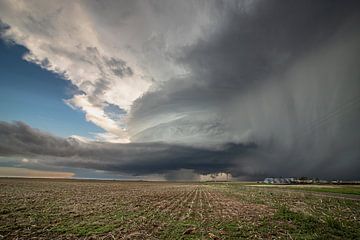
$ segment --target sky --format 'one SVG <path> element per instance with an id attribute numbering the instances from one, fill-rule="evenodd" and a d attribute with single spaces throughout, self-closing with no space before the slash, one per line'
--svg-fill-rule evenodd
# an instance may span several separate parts
<path id="1" fill-rule="evenodd" d="M 0 0 L 0 175 L 135 179 L 156 180 L 205 180 L 215 176 L 223 178 L 227 172 L 232 178 L 240 180 L 257 180 L 266 177 L 316 177 L 326 179 L 358 180 L 360 167 L 360 51 L 360 5 L 358 1 L 323 0 L 315 1 L 246 0 L 240 1 L 203 0 L 185 1 L 84 1 Z"/>
<path id="2" fill-rule="evenodd" d="M 25 47 L 0 41 L 0 79 L 1 83 L 0 96 L 0 112 L 1 120 L 10 122 L 20 120 L 27 123 L 32 126 L 54 134 L 59 136 L 66 137 L 73 135 L 79 135 L 87 137 L 91 137 L 92 133 L 103 132 L 103 130 L 90 122 L 84 121 L 84 113 L 79 110 L 75 111 L 66 105 L 63 100 L 72 96 L 76 91 L 70 82 L 63 79 L 59 76 L 43 69 L 32 63 L 23 60 L 22 56 L 28 52 Z"/>

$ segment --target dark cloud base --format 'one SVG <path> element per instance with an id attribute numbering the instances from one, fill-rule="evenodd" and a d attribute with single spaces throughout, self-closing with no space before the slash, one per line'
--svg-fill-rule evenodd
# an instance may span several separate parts
<path id="1" fill-rule="evenodd" d="M 21 122 L 10 123 L 0 122 L 0 155 L 5 156 L 17 156 L 32 157 L 40 159 L 43 164 L 111 171 L 141 175 L 160 173 L 183 169 L 192 169 L 197 173 L 230 172 L 234 166 L 236 158 L 258 147 L 254 144 L 227 144 L 214 150 L 202 148 L 196 148 L 188 146 L 174 145 L 162 143 L 136 143 L 122 144 L 98 142 L 82 142 L 73 138 L 69 138 L 65 139 L 53 136 L 31 127 Z"/>
<path id="2" fill-rule="evenodd" d="M 308 171 L 298 171 L 298 167 L 302 165 L 302 161 L 293 161 L 297 164 L 287 161 L 283 161 L 291 156 L 280 155 L 273 148 L 260 147 L 254 143 L 244 144 L 236 144 L 228 143 L 214 149 L 159 143 L 134 143 L 124 144 L 97 142 L 84 142 L 71 138 L 66 139 L 53 136 L 31 127 L 21 122 L 9 123 L 0 121 L 0 156 L 19 156 L 37 159 L 39 166 L 53 166 L 70 167 L 100 170 L 137 175 L 162 174 L 167 178 L 172 179 L 177 175 L 176 171 L 188 169 L 198 174 L 225 172 L 231 173 L 235 177 L 240 177 L 244 179 L 258 179 L 269 175 L 278 176 L 319 176 L 327 178 L 338 177 L 345 179 L 354 179 L 357 175 L 351 175 L 351 171 L 334 176 L 333 171 L 323 171 L 315 168 Z"/>

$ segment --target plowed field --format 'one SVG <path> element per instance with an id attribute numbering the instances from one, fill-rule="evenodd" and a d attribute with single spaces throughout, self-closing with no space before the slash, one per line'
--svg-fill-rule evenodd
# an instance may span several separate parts
<path id="1" fill-rule="evenodd" d="M 324 239 L 360 239 L 360 202 L 356 199 L 338 198 L 331 195 L 317 195 L 311 192 L 277 191 L 271 188 L 258 188 L 241 184 L 211 183 L 176 183 L 62 180 L 20 179 L 0 179 L 0 239 Z"/>

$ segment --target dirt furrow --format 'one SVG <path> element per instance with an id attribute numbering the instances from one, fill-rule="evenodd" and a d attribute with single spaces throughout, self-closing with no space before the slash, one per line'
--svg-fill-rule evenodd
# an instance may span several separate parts
<path id="1" fill-rule="evenodd" d="M 180 207 L 179 211 L 180 213 L 180 218 L 178 219 L 182 220 L 187 219 L 191 211 L 192 203 L 193 200 L 196 194 L 196 189 L 192 189 L 194 190 L 190 191 L 188 196 L 185 200 Z"/>
<path id="2" fill-rule="evenodd" d="M 203 216 L 205 219 L 209 218 L 210 214 L 212 211 L 212 206 L 209 196 L 209 192 L 207 188 L 203 188 L 203 197 L 204 195 L 203 203 L 204 201 L 203 208 L 203 214 L 204 212 Z"/>
<path id="3" fill-rule="evenodd" d="M 173 216 L 176 215 L 176 210 L 180 205 L 186 198 L 188 193 L 187 191 L 178 191 L 178 194 L 176 196 L 176 200 L 171 203 L 167 209 L 165 209 L 165 213 L 166 212 Z"/>
<path id="4" fill-rule="evenodd" d="M 203 188 L 200 188 L 199 201 L 199 208 L 197 212 L 198 212 L 200 219 L 201 223 L 202 222 L 204 218 L 203 216 L 204 208 L 203 204 L 204 196 L 204 192 Z"/>

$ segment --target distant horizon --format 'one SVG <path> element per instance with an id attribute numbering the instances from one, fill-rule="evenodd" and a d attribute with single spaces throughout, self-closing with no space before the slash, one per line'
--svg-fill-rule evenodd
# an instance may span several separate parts
<path id="1" fill-rule="evenodd" d="M 246 183 L 247 182 L 252 183 L 256 183 L 260 182 L 262 183 L 265 178 L 261 180 L 238 180 L 234 179 L 228 180 L 162 180 L 140 179 L 129 179 L 107 178 L 92 178 L 70 177 L 41 177 L 21 176 L 0 176 L 0 178 L 7 179 L 42 179 L 65 180 L 92 180 L 109 181 L 132 182 L 188 182 L 186 183 L 192 182 L 196 183 L 197 182 L 238 182 Z M 342 181 L 338 184 L 345 183 L 360 183 L 360 180 L 351 180 L 331 179 L 318 179 L 321 181 L 325 181 L 329 184 L 335 184 L 331 182 Z M 283 183 L 279 183 L 279 184 L 290 185 L 290 184 Z M 315 184 L 323 184 L 325 183 L 321 183 L 315 182 Z M 282 178 L 280 177 L 268 177 L 271 178 Z M 290 177 L 284 177 L 287 178 L 292 178 Z M 316 179 L 314 178 L 308 178 L 311 179 Z M 307 185 L 309 184 L 304 184 Z"/>

